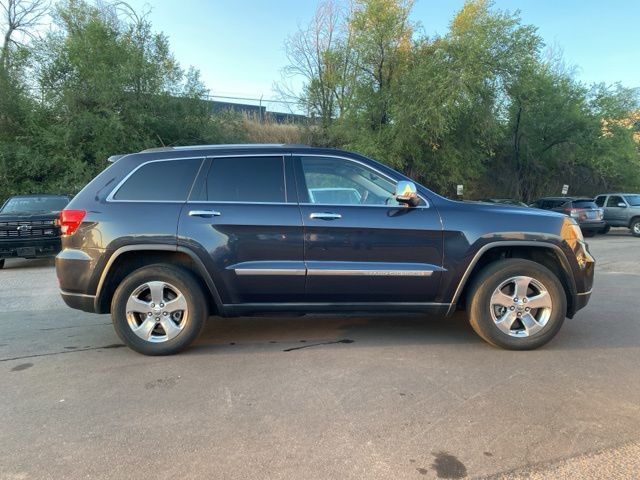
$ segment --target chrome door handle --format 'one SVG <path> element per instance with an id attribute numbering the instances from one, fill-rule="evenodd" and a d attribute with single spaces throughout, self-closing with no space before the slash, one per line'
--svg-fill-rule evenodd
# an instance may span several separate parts
<path id="1" fill-rule="evenodd" d="M 207 217 L 220 216 L 221 214 L 220 212 L 212 210 L 192 210 L 190 211 L 189 211 L 188 215 L 192 217 L 196 216 L 199 217 Z"/>
<path id="2" fill-rule="evenodd" d="M 331 220 L 338 219 L 342 218 L 342 215 L 340 214 L 325 212 L 321 212 L 319 213 L 311 213 L 310 216 L 311 219 L 316 219 Z"/>

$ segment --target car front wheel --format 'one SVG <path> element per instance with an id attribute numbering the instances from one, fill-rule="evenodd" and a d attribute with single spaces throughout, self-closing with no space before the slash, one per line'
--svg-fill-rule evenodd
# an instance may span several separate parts
<path id="1" fill-rule="evenodd" d="M 133 350 L 146 355 L 169 355 L 177 353 L 186 348 L 196 339 L 203 327 L 208 315 L 205 297 L 199 284 L 190 272 L 181 268 L 164 264 L 144 267 L 135 271 L 125 278 L 115 291 L 112 301 L 111 310 L 112 319 L 116 332 L 123 342 Z"/>
<path id="2" fill-rule="evenodd" d="M 489 264 L 473 282 L 467 301 L 469 321 L 475 332 L 490 344 L 512 350 L 528 350 L 537 348 L 547 343 L 556 335 L 563 323 L 566 316 L 566 297 L 559 279 L 547 268 L 532 261 L 520 259 L 506 259 Z"/>
<path id="3" fill-rule="evenodd" d="M 630 226 L 630 230 L 633 235 L 637 237 L 640 237 L 640 219 L 634 219 L 631 224 Z"/>

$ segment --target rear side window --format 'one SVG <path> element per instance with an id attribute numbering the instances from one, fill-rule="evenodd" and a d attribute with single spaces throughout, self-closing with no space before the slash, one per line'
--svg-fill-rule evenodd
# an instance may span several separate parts
<path id="1" fill-rule="evenodd" d="M 190 190 L 203 159 L 180 159 L 165 161 L 154 161 L 144 165 L 134 172 L 118 190 L 113 197 L 115 200 L 132 201 L 186 201 Z"/>
<path id="2" fill-rule="evenodd" d="M 605 202 L 605 198 L 607 197 L 602 196 L 598 196 L 595 200 L 596 205 L 599 207 L 603 207 Z"/>
<path id="3" fill-rule="evenodd" d="M 243 157 L 213 158 L 207 178 L 206 183 L 207 201 L 238 202 L 275 203 L 282 203 L 286 202 L 283 156 L 274 156 L 272 157 Z"/>

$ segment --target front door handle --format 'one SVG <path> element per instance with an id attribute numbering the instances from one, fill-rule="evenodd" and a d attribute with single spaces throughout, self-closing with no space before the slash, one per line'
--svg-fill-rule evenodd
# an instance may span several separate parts
<path id="1" fill-rule="evenodd" d="M 342 218 L 341 214 L 326 212 L 322 212 L 318 213 L 311 213 L 310 216 L 311 220 L 312 219 L 333 220 Z"/>
<path id="2" fill-rule="evenodd" d="M 209 217 L 220 216 L 221 214 L 220 212 L 212 210 L 192 210 L 190 211 L 189 211 L 188 215 L 192 217 L 196 216 L 199 217 Z"/>

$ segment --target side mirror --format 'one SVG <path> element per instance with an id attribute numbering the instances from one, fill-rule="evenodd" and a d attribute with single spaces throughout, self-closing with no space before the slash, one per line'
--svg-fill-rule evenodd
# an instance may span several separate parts
<path id="1" fill-rule="evenodd" d="M 621 202 L 620 202 L 616 205 L 621 208 L 625 208 L 628 206 L 625 203 Z"/>
<path id="2" fill-rule="evenodd" d="M 415 184 L 410 181 L 399 181 L 396 186 L 395 197 L 398 202 L 406 204 L 414 207 L 419 205 L 419 198 L 417 194 L 417 190 Z"/>

